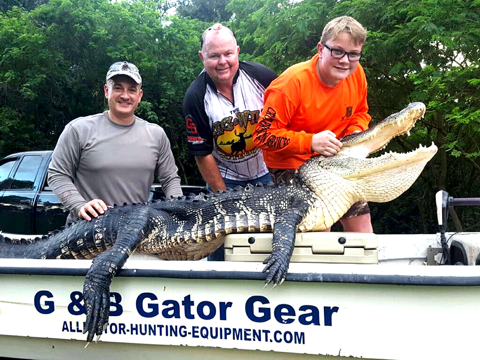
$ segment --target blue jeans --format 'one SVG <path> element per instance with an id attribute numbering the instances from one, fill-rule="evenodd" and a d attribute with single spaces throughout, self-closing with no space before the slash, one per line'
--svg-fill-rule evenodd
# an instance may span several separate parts
<path id="1" fill-rule="evenodd" d="M 240 181 L 227 179 L 223 179 L 227 188 L 234 188 L 239 185 L 244 187 L 248 184 L 267 184 L 272 182 L 271 178 L 269 173 L 265 174 L 265 175 L 258 178 L 246 181 Z M 224 244 L 213 253 L 207 257 L 207 261 L 224 261 Z M 212 191 L 207 183 L 207 190 Z"/>

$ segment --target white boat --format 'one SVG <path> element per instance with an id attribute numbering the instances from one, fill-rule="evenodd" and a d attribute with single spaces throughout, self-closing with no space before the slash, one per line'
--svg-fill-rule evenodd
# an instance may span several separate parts
<path id="1" fill-rule="evenodd" d="M 0 357 L 39 359 L 204 359 L 246 358 L 277 359 L 473 359 L 478 358 L 476 325 L 480 323 L 480 267 L 441 265 L 445 260 L 441 241 L 450 248 L 448 255 L 456 262 L 472 265 L 479 264 L 480 233 L 448 233 L 409 235 L 384 235 L 345 233 L 306 233 L 297 235 L 296 246 L 286 281 L 274 289 L 264 287 L 263 261 L 270 248 L 269 234 L 228 235 L 225 245 L 226 262 L 191 261 L 162 261 L 152 256 L 132 255 L 113 282 L 111 288 L 110 322 L 100 340 L 85 349 L 86 335 L 82 334 L 84 318 L 81 295 L 85 275 L 91 264 L 90 260 L 46 260 L 0 259 Z"/>

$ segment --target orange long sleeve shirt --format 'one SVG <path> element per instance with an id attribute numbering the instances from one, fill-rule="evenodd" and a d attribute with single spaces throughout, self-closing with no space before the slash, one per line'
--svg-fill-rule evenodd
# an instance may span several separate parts
<path id="1" fill-rule="evenodd" d="M 253 135 L 255 146 L 260 147 L 263 151 L 265 161 L 268 167 L 283 169 L 296 169 L 314 154 L 311 148 L 313 134 L 326 130 L 334 132 L 339 139 L 357 130 L 366 130 L 371 119 L 368 113 L 366 76 L 360 63 L 352 74 L 333 87 L 328 87 L 321 82 L 316 73 L 318 53 L 308 61 L 293 65 L 272 82 L 265 92 L 265 104 L 260 119 L 255 128 Z"/>

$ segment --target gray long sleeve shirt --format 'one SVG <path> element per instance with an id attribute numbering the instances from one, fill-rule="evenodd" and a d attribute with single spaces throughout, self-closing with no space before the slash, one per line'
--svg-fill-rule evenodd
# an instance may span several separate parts
<path id="1" fill-rule="evenodd" d="M 182 192 L 177 169 L 168 138 L 161 127 L 136 117 L 132 125 L 124 126 L 115 123 L 108 118 L 108 111 L 100 114 L 75 119 L 66 126 L 56 145 L 48 171 L 48 183 L 56 195 L 76 219 L 82 205 L 93 199 L 102 199 L 107 205 L 144 202 L 148 199 L 150 188 L 156 175 L 166 196 L 181 196 Z"/>

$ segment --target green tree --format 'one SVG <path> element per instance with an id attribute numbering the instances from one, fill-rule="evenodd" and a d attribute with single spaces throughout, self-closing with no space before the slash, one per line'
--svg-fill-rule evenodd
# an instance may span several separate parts
<path id="1" fill-rule="evenodd" d="M 3 45 L 0 51 L 0 80 L 1 84 L 0 109 L 0 153 L 4 155 L 10 152 L 18 150 L 31 150 L 47 146 L 47 142 L 40 119 L 45 115 L 50 117 L 50 101 L 56 96 L 55 91 L 56 84 L 55 78 L 57 74 L 63 72 L 58 63 L 59 54 L 46 46 L 48 41 L 45 35 L 30 21 L 28 12 L 17 7 L 5 14 L 0 14 L 0 40 Z"/>
<path id="2" fill-rule="evenodd" d="M 50 0 L 3 0 L 0 4 L 0 10 L 1 12 L 5 12 L 12 9 L 15 6 L 19 7 L 25 10 L 31 10 L 38 6 L 43 4 L 49 1 Z"/>
<path id="3" fill-rule="evenodd" d="M 222 22 L 227 22 L 233 14 L 225 8 L 229 1 L 227 0 L 178 0 L 176 10 L 177 14 L 182 17 L 187 17 L 209 23 Z"/>
<path id="4" fill-rule="evenodd" d="M 235 13 L 232 24 L 245 57 L 263 63 L 279 73 L 289 66 L 305 60 L 314 54 L 323 26 L 327 22 L 327 18 L 336 2 L 335 0 L 313 1 L 306 0 L 298 3 L 287 0 L 268 0 L 264 2 L 254 2 L 247 0 L 232 0 L 227 8 Z M 248 57 L 245 53 L 251 54 Z"/>

